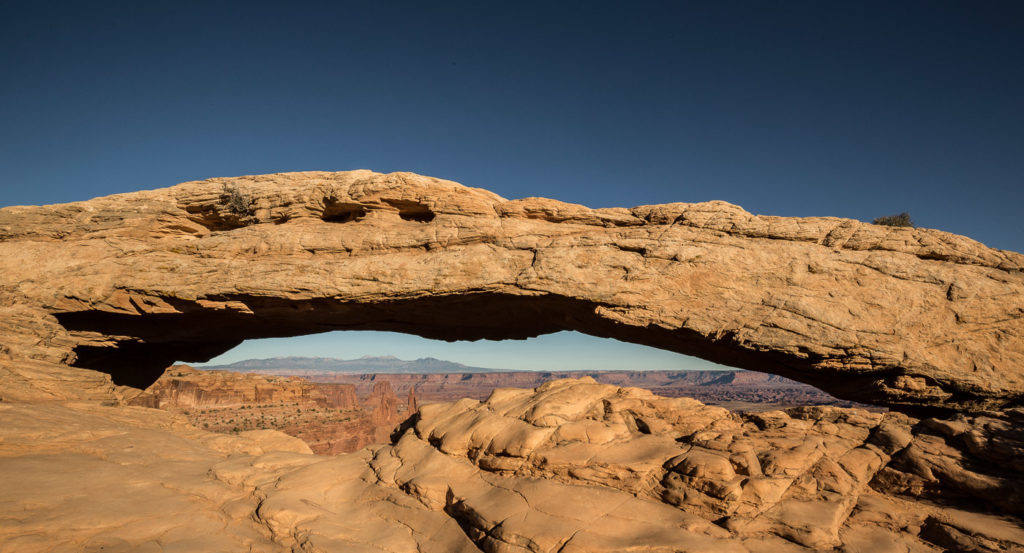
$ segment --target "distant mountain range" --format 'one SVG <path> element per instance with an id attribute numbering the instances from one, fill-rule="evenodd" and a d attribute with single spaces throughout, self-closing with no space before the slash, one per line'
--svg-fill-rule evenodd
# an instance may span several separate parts
<path id="1" fill-rule="evenodd" d="M 316 372 L 398 374 L 429 374 L 502 372 L 496 369 L 469 366 L 458 363 L 428 357 L 414 360 L 403 360 L 393 356 L 366 356 L 352 360 L 318 357 L 302 357 L 292 356 L 266 359 L 250 359 L 224 365 L 204 366 L 201 370 L 225 370 L 239 372 L 246 372 L 299 374 L 303 371 Z"/>

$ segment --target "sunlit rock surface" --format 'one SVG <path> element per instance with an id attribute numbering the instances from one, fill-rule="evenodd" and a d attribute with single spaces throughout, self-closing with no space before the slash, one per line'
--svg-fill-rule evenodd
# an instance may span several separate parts
<path id="1" fill-rule="evenodd" d="M 840 398 L 908 408 L 984 409 L 1019 404 L 1024 387 L 1024 255 L 989 248 L 967 238 L 935 230 L 876 226 L 847 219 L 760 217 L 723 202 L 596 209 L 539 198 L 508 200 L 486 191 L 411 173 L 295 173 L 215 179 L 61 205 L 0 208 L 0 381 L 3 400 L 112 399 L 151 384 L 173 360 L 206 360 L 248 338 L 294 335 L 336 329 L 384 329 L 444 339 L 521 338 L 566 329 L 650 345 L 811 383 Z"/>
<path id="2" fill-rule="evenodd" d="M 0 406 L 0 551 L 193 551 L 504 552 L 919 551 L 1021 551 L 1024 532 L 1015 516 L 1022 512 L 1021 410 L 1010 410 L 997 415 L 918 420 L 901 414 L 828 407 L 739 415 L 686 398 L 662 398 L 643 390 L 569 379 L 547 383 L 536 390 L 500 389 L 484 402 L 472 400 L 426 405 L 394 434 L 394 443 L 335 457 L 314 456 L 297 440 L 268 430 L 234 437 L 206 433 L 188 427 L 181 418 L 144 408 L 21 404 Z"/>
<path id="3" fill-rule="evenodd" d="M 589 376 L 602 383 L 647 389 L 666 397 L 691 397 L 706 403 L 743 411 L 760 411 L 806 405 L 830 405 L 846 407 L 866 407 L 878 410 L 883 409 L 836 398 L 816 388 L 775 375 L 750 371 L 731 370 L 633 371 L 534 371 L 432 374 L 339 374 L 335 372 L 275 369 L 281 373 L 261 372 L 257 374 L 299 374 L 313 382 L 352 385 L 360 395 L 368 395 L 377 381 L 388 381 L 394 388 L 396 395 L 401 396 L 414 390 L 421 403 L 452 401 L 466 397 L 485 400 L 496 387 L 533 388 L 553 379 Z"/>
<path id="4" fill-rule="evenodd" d="M 296 404 L 353 410 L 358 409 L 360 405 L 353 386 L 322 386 L 299 378 L 268 375 L 252 375 L 222 371 L 203 371 L 182 365 L 176 365 L 142 393 L 132 398 L 130 404 L 155 408 L 196 409 L 209 408 L 231 408 L 246 407 L 261 404 Z"/>
<path id="5" fill-rule="evenodd" d="M 352 384 L 313 383 L 300 378 L 236 373 L 225 371 L 200 371 L 187 366 L 177 365 L 170 368 L 151 386 L 128 402 L 132 405 L 162 409 L 184 414 L 195 427 L 218 432 L 235 432 L 265 429 L 277 430 L 301 439 L 317 454 L 334 454 L 352 452 L 370 444 L 388 443 L 393 426 L 408 416 L 409 406 L 400 404 L 387 382 L 380 382 L 371 393 L 362 394 L 366 400 L 361 403 Z"/>
<path id="6" fill-rule="evenodd" d="M 882 227 L 842 219 L 762 217 L 721 202 L 595 210 L 545 199 L 506 200 L 488 192 L 426 177 L 358 171 L 217 179 L 70 204 L 0 209 L 0 552 L 361 551 L 417 552 L 858 552 L 1021 551 L 1024 360 L 1024 257 L 940 231 Z M 838 397 L 889 406 L 889 413 L 821 406 L 741 415 L 685 398 L 662 398 L 638 389 L 567 379 L 532 390 L 497 389 L 488 400 L 426 405 L 391 434 L 392 442 L 333 457 L 313 455 L 303 442 L 270 429 L 226 435 L 198 430 L 180 415 L 126 405 L 176 360 L 208 359 L 245 339 L 347 329 L 388 329 L 444 339 L 519 338 L 566 329 L 646 344 L 815 384 Z M 386 410 L 397 401 L 381 386 L 371 405 Z"/>

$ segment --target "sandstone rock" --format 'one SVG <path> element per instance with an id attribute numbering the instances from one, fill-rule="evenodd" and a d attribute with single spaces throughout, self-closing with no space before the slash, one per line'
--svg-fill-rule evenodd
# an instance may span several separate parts
<path id="1" fill-rule="evenodd" d="M 708 370 L 700 371 L 523 371 L 472 373 L 399 374 L 339 374 L 333 371 L 275 369 L 257 373 L 301 376 L 314 382 L 353 385 L 360 396 L 369 396 L 376 381 L 387 380 L 399 396 L 415 392 L 417 404 L 454 401 L 463 398 L 485 400 L 496 387 L 534 388 L 552 379 L 589 376 L 601 383 L 643 388 L 665 397 L 690 397 L 707 404 L 718 405 L 734 410 L 750 411 L 769 410 L 805 405 L 828 405 L 884 409 L 836 398 L 814 387 L 774 375 L 747 371 Z"/>
<path id="2" fill-rule="evenodd" d="M 129 404 L 156 408 L 195 409 L 207 407 L 240 407 L 260 404 L 295 403 L 347 409 L 358 409 L 359 405 L 354 388 L 319 386 L 299 378 L 252 375 L 220 371 L 200 371 L 187 366 L 179 365 L 173 367 L 145 391 L 129 400 Z"/>
<path id="3" fill-rule="evenodd" d="M 235 454 L 262 455 L 271 451 L 300 452 L 288 454 L 309 458 L 309 448 L 296 439 L 271 430 L 234 438 L 192 430 L 183 418 L 148 409 L 86 405 L 0 405 L 0 531 L 0 552 L 86 551 L 123 552 L 136 551 L 233 551 L 284 552 L 261 526 L 246 518 L 258 505 L 246 490 L 210 479 L 209 468 Z"/>
<path id="4" fill-rule="evenodd" d="M 184 365 L 175 365 L 166 371 L 153 385 L 127 402 L 131 405 L 157 408 L 185 414 L 195 426 L 217 432 L 242 432 L 263 429 L 275 429 L 302 440 L 315 452 L 321 454 L 337 454 L 355 451 L 367 445 L 388 443 L 392 430 L 407 416 L 407 408 L 400 413 L 397 399 L 387 382 L 378 382 L 375 390 L 361 403 L 357 397 L 355 387 L 347 384 L 313 383 L 300 378 L 215 371 L 196 370 Z"/>
<path id="5" fill-rule="evenodd" d="M 533 390 L 499 389 L 485 402 L 471 400 L 423 406 L 392 443 L 334 457 L 308 455 L 279 433 L 216 435 L 193 429 L 179 416 L 139 407 L 101 407 L 91 404 L 0 405 L 0 551 L 211 551 L 520 552 L 802 552 L 828 550 L 847 552 L 1021 551 L 1024 546 L 1019 504 L 989 496 L 976 503 L 932 492 L 945 481 L 896 489 L 882 474 L 919 478 L 934 458 L 910 462 L 899 459 L 956 429 L 947 456 L 989 478 L 999 470 L 1005 488 L 988 492 L 1005 495 L 1022 476 L 1013 466 L 988 466 L 964 441 L 976 431 L 1006 451 L 1021 445 L 1008 420 L 995 414 L 970 418 L 920 421 L 898 414 L 828 407 L 743 415 L 688 400 L 583 380 L 557 380 Z M 912 438 L 901 450 L 892 449 L 904 433 Z"/>
<path id="6" fill-rule="evenodd" d="M 1 326 L 0 375 L 5 400 L 72 397 L 117 399 L 149 384 L 174 360 L 208 359 L 247 338 L 294 335 L 331 329 L 384 329 L 446 339 L 519 338 L 566 329 L 651 345 L 810 383 L 842 398 L 907 408 L 923 407 L 978 410 L 1015 404 L 1024 396 L 1024 257 L 936 230 L 876 226 L 843 219 L 756 216 L 723 202 L 595 209 L 544 199 L 507 200 L 485 191 L 414 174 L 338 173 L 298 173 L 216 179 L 62 205 L 0 208 L 0 309 L 12 318 Z M 119 391 L 93 372 L 68 366 L 109 373 Z M 237 193 L 247 199 L 245 210 L 229 201 Z"/>
<path id="7" fill-rule="evenodd" d="M 411 414 L 416 412 L 418 409 L 418 405 L 415 393 L 415 388 L 410 386 L 407 399 L 407 407 L 406 411 Z"/>
<path id="8" fill-rule="evenodd" d="M 410 174 L 355 172 L 290 174 L 212 180 L 64 205 L 0 208 L 0 552 L 133 551 L 601 552 L 794 551 L 1022 551 L 1021 401 L 1024 388 L 1022 257 L 938 231 L 881 227 L 832 218 L 792 219 L 754 216 L 723 202 L 594 210 L 544 199 L 506 200 L 484 191 Z M 910 414 L 829 407 L 807 407 L 747 414 L 586 379 L 554 381 L 532 390 L 497 389 L 487 399 L 425 405 L 393 434 L 393 442 L 334 457 L 315 456 L 294 439 L 272 431 L 214 434 L 194 428 L 183 416 L 127 405 L 175 359 L 207 359 L 246 338 L 302 334 L 335 328 L 396 330 L 445 339 L 518 338 L 565 329 L 634 341 L 817 384 L 839 396 L 899 407 Z M 382 385 L 375 399 L 383 419 L 398 401 Z M 909 415 L 923 408 L 948 410 L 944 418 L 919 419 Z M 175 397 L 196 402 L 200 396 L 182 388 Z M 234 194 L 244 195 L 246 208 L 231 207 Z"/>
<path id="9" fill-rule="evenodd" d="M 401 420 L 398 410 L 398 401 L 389 382 L 382 381 L 375 384 L 372 393 L 364 404 L 370 412 L 369 419 L 374 428 L 373 443 L 382 443 L 387 441 L 393 429 Z"/>

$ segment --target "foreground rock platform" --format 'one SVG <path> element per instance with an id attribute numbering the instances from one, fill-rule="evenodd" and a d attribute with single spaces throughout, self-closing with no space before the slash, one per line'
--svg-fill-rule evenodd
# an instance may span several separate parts
<path id="1" fill-rule="evenodd" d="M 464 553 L 683 552 L 999 552 L 1024 550 L 1020 513 L 1024 511 L 1023 410 L 924 421 L 900 414 L 831 407 L 809 407 L 744 415 L 684 398 L 662 398 L 644 390 L 599 384 L 588 378 L 552 381 L 535 389 L 499 389 L 486 401 L 467 400 L 425 406 L 393 434 L 392 443 L 337 457 L 312 456 L 301 442 L 270 430 L 228 437 L 198 431 L 176 415 L 138 407 L 87 404 L 0 404 L 0 552 L 102 551 L 106 553 L 186 551 Z"/>
<path id="2" fill-rule="evenodd" d="M 522 338 L 569 329 L 653 346 L 807 382 L 841 398 L 918 412 L 929 409 L 973 411 L 1021 405 L 1024 387 L 1024 256 L 941 231 L 877 226 L 846 219 L 760 217 L 723 202 L 596 209 L 539 198 L 508 200 L 486 191 L 411 173 L 313 172 L 215 179 L 61 205 L 0 208 L 0 399 L 7 401 L 78 400 L 120 402 L 153 382 L 172 361 L 204 361 L 248 339 L 345 329 L 393 330 L 446 340 Z"/>

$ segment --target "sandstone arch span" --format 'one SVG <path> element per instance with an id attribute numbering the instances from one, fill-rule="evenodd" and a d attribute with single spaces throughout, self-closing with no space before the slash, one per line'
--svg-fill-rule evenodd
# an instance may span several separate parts
<path id="1" fill-rule="evenodd" d="M 970 239 L 934 230 L 881 227 L 838 218 L 788 218 L 756 216 L 725 202 L 596 209 L 544 199 L 508 200 L 486 191 L 412 173 L 312 172 L 216 179 L 62 205 L 0 208 L 0 337 L 0 371 L 9 399 L 117 396 L 119 386 L 145 387 L 171 360 L 206 360 L 248 338 L 297 335 L 336 329 L 396 330 L 439 339 L 520 338 L 569 329 L 659 347 L 747 369 L 775 373 L 815 385 L 839 397 L 897 407 L 981 409 L 1019 404 L 1024 396 L 1024 255 L 988 248 Z"/>

